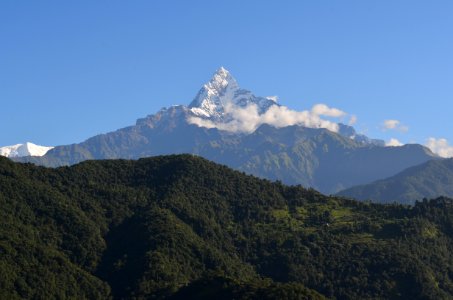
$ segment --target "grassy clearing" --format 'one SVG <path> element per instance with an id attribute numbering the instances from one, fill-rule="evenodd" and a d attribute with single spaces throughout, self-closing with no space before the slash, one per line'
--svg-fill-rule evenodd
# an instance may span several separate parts
<path id="1" fill-rule="evenodd" d="M 430 224 L 424 226 L 421 233 L 422 237 L 427 238 L 436 238 L 439 234 L 438 228 L 434 225 L 432 223 L 428 223 Z"/>

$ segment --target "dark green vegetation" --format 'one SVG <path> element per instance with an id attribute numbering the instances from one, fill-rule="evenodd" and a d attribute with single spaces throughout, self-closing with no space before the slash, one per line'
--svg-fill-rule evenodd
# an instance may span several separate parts
<path id="1" fill-rule="evenodd" d="M 370 200 L 383 203 L 390 203 L 395 202 L 409 204 L 413 204 L 417 200 L 421 201 L 424 198 L 433 198 L 441 196 L 453 197 L 453 159 L 447 159 L 443 160 L 433 160 L 417 166 L 409 168 L 398 174 L 392 177 L 374 182 L 370 184 L 354 187 L 340 192 L 339 195 L 347 196 L 362 200 Z"/>
<path id="2" fill-rule="evenodd" d="M 192 153 L 241 171 L 271 180 L 280 180 L 286 184 L 300 184 L 306 187 L 311 187 L 326 194 L 336 193 L 343 189 L 392 176 L 405 169 L 425 162 L 433 158 L 434 154 L 421 145 L 406 145 L 402 147 L 384 147 L 361 141 L 355 141 L 348 137 L 357 135 L 352 127 L 342 125 L 342 135 L 325 129 L 317 129 L 295 126 L 277 128 L 264 124 L 251 134 L 234 134 L 213 128 L 209 129 L 188 124 L 186 120 L 190 115 L 186 108 L 179 105 L 137 121 L 137 125 L 93 137 L 82 143 L 57 147 L 48 152 L 44 157 L 30 157 L 16 159 L 23 162 L 32 162 L 39 165 L 54 167 L 74 164 L 85 160 L 98 159 L 135 159 L 158 155 Z"/>
<path id="3" fill-rule="evenodd" d="M 0 299 L 61 299 L 147 298 L 196 299 L 319 299 L 326 298 L 349 299 L 389 298 L 424 299 L 445 299 L 453 297 L 453 211 L 452 200 L 442 198 L 417 204 L 413 207 L 371 204 L 327 196 L 299 187 L 290 187 L 245 175 L 197 157 L 183 155 L 151 158 L 134 161 L 89 161 L 70 167 L 51 169 L 16 163 L 0 157 Z"/>

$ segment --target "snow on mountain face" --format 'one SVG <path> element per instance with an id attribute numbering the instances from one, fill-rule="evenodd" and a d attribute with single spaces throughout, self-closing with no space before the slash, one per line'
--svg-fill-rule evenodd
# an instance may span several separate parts
<path id="1" fill-rule="evenodd" d="M 41 146 L 30 143 L 28 142 L 24 144 L 16 144 L 16 145 L 0 147 L 0 155 L 2 156 L 9 157 L 13 157 L 36 156 L 43 156 L 50 150 L 54 148 L 54 147 Z"/>
<path id="2" fill-rule="evenodd" d="M 240 88 L 235 79 L 225 68 L 221 67 L 214 75 L 210 81 L 203 86 L 195 98 L 189 106 L 190 109 L 193 114 L 199 117 L 218 121 L 225 120 L 226 114 L 231 106 L 235 106 L 244 108 L 252 104 L 256 104 L 260 113 L 262 113 L 268 109 L 271 105 L 276 105 L 276 98 L 272 97 L 268 98 L 256 97 L 250 91 Z"/>
<path id="3" fill-rule="evenodd" d="M 267 124 L 279 128 L 295 125 L 311 128 L 324 128 L 342 135 L 362 144 L 372 144 L 383 147 L 384 142 L 379 140 L 373 140 L 363 135 L 356 133 L 353 127 L 340 124 L 348 114 L 338 109 L 329 107 L 324 104 L 314 105 L 310 110 L 296 111 L 277 103 L 278 96 L 260 97 L 253 95 L 250 91 L 240 88 L 236 80 L 225 68 L 222 67 L 216 71 L 211 79 L 199 91 L 189 106 L 178 105 L 162 109 L 154 115 L 150 115 L 145 118 L 137 120 L 137 125 L 144 125 L 154 128 L 173 128 L 176 124 L 175 119 L 206 128 L 216 128 L 222 131 L 250 134 L 263 124 Z"/>
<path id="4" fill-rule="evenodd" d="M 188 108 L 187 121 L 200 127 L 212 128 L 237 133 L 251 133 L 264 123 L 279 128 L 294 125 L 299 125 L 311 128 L 325 128 L 331 131 L 338 132 L 339 126 L 337 123 L 322 117 L 339 117 L 347 114 L 335 108 L 330 108 L 323 104 L 314 106 L 312 110 L 298 111 L 291 110 L 288 107 L 277 104 L 277 96 L 263 97 L 257 97 L 247 90 L 241 89 L 236 81 L 227 70 L 222 67 L 213 75 L 211 80 L 203 86 Z"/>

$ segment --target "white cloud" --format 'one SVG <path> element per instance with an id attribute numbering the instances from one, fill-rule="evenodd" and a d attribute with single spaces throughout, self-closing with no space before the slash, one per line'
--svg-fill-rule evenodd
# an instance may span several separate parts
<path id="1" fill-rule="evenodd" d="M 314 105 L 310 111 L 306 110 L 300 112 L 292 110 L 284 106 L 273 105 L 264 114 L 259 114 L 258 107 L 256 104 L 251 104 L 246 107 L 239 107 L 228 103 L 225 107 L 225 112 L 231 116 L 231 121 L 220 123 L 194 116 L 189 118 L 189 122 L 202 127 L 213 128 L 217 128 L 221 130 L 236 132 L 252 132 L 262 124 L 267 124 L 272 125 L 278 128 L 294 125 L 300 125 L 311 128 L 325 128 L 334 132 L 338 132 L 338 123 L 329 120 L 323 119 L 322 116 L 334 118 L 341 118 L 348 114 L 336 108 L 331 108 L 324 104 L 320 104 Z"/>
<path id="2" fill-rule="evenodd" d="M 448 141 L 444 138 L 437 139 L 432 137 L 427 140 L 426 146 L 431 149 L 431 151 L 439 155 L 439 156 L 447 158 L 448 157 L 453 157 L 453 146 L 449 145 Z"/>
<path id="3" fill-rule="evenodd" d="M 349 120 L 348 125 L 352 126 L 353 125 L 357 122 L 357 116 L 355 115 L 351 115 Z"/>
<path id="4" fill-rule="evenodd" d="M 273 96 L 267 96 L 266 99 L 273 100 L 271 101 L 278 102 L 279 97 L 275 95 Z"/>
<path id="5" fill-rule="evenodd" d="M 385 145 L 390 147 L 394 147 L 401 146 L 404 144 L 399 141 L 399 140 L 395 138 L 391 138 Z"/>
<path id="6" fill-rule="evenodd" d="M 384 128 L 387 129 L 395 129 L 400 123 L 400 121 L 396 120 L 385 120 L 383 123 Z"/>
<path id="7" fill-rule="evenodd" d="M 347 114 L 346 113 L 336 108 L 331 108 L 324 104 L 317 104 L 313 106 L 311 110 L 314 115 L 319 115 L 337 118 L 342 117 L 343 117 Z"/>
<path id="8" fill-rule="evenodd" d="M 389 130 L 396 130 L 402 132 L 407 132 L 409 129 L 409 127 L 405 125 L 403 125 L 399 120 L 391 119 L 387 119 L 389 120 L 384 120 L 382 127 L 384 131 Z"/>

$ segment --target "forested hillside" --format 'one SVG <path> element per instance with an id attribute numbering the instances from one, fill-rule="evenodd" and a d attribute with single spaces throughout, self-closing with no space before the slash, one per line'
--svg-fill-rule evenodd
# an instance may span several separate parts
<path id="1" fill-rule="evenodd" d="M 326 196 L 297 186 L 291 187 L 250 176 L 190 155 L 151 157 L 137 161 L 121 160 L 89 161 L 70 167 L 51 169 L 16 163 L 0 157 L 0 299 L 146 299 L 232 299 L 369 299 L 373 298 L 444 299 L 453 298 L 453 238 L 453 200 L 444 198 L 418 203 L 412 207 L 397 205 L 379 205 Z"/>
<path id="2" fill-rule="evenodd" d="M 397 202 L 407 204 L 413 204 L 417 200 L 421 201 L 424 198 L 434 198 L 442 196 L 453 197 L 453 159 L 444 159 L 442 160 L 432 160 L 417 166 L 409 168 L 401 172 L 394 176 L 368 184 L 354 187 L 341 191 L 339 195 L 351 197 L 361 200 L 370 200 L 374 202 L 387 203 Z"/>

